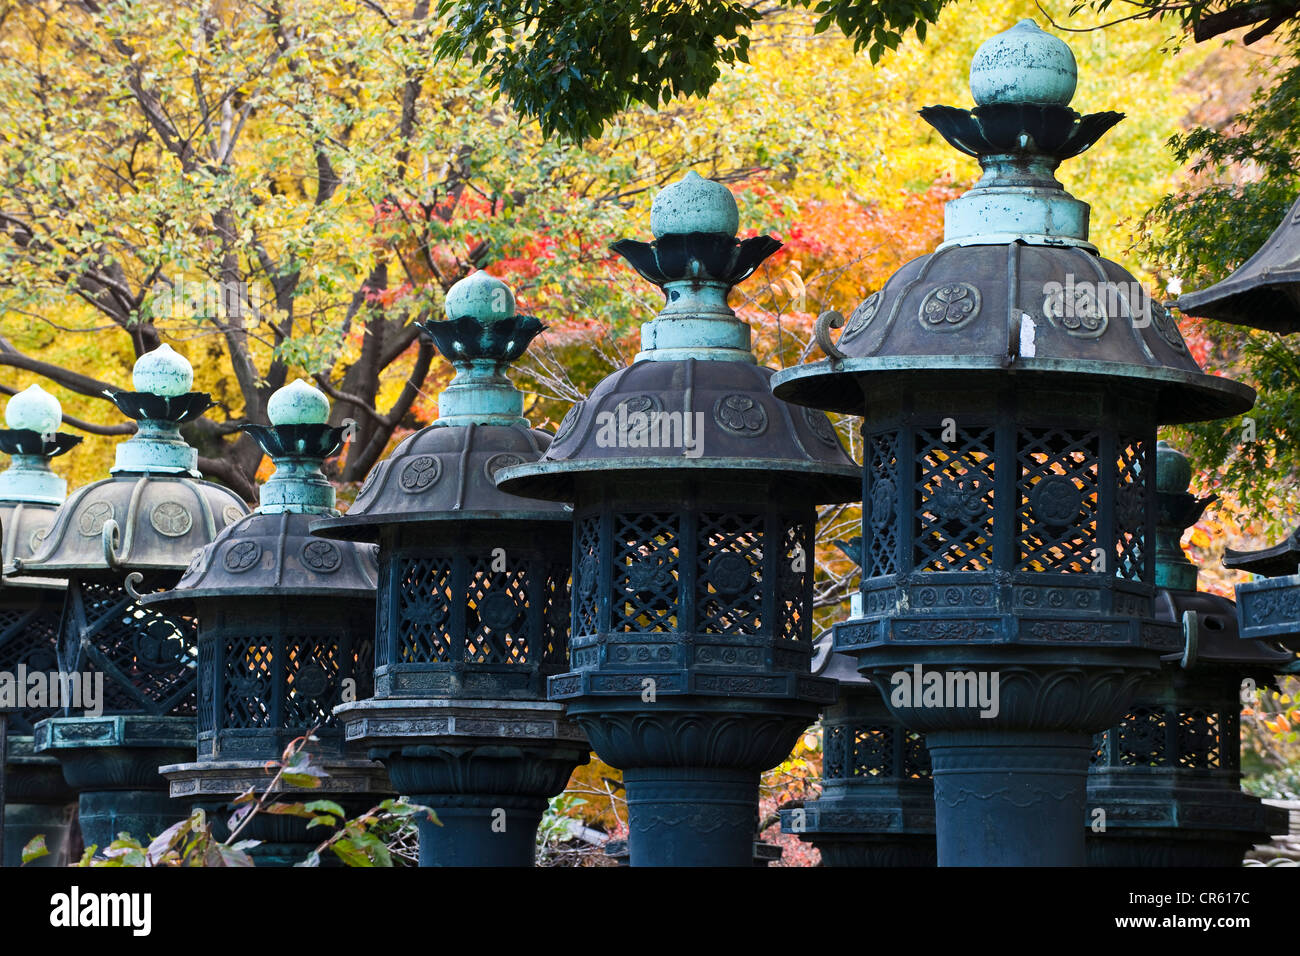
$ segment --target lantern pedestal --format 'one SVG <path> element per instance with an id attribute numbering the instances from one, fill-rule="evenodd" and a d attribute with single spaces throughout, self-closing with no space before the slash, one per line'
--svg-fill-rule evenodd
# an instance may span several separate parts
<path id="1" fill-rule="evenodd" d="M 944 866 L 1083 866 L 1086 861 L 1083 831 L 1075 824 L 1084 813 L 1088 759 L 1091 753 L 1091 738 L 1088 734 L 974 731 L 931 732 L 926 736 L 933 769 L 935 803 L 946 812 L 945 825 L 938 835 L 938 860 Z"/>
<path id="2" fill-rule="evenodd" d="M 591 759 L 583 731 L 565 719 L 562 705 L 534 701 L 437 698 L 423 699 L 375 699 L 341 705 L 335 710 L 350 744 L 367 746 L 371 758 L 382 760 L 394 788 L 415 802 L 431 807 L 440 823 L 419 818 L 421 866 L 532 866 L 535 860 L 537 828 L 550 798 L 563 790 L 574 768 Z"/>
<path id="3" fill-rule="evenodd" d="M 76 808 L 76 796 L 65 783 L 58 761 L 50 757 L 38 756 L 33 752 L 34 740 L 29 736 L 8 737 L 8 756 L 5 769 L 4 867 L 20 867 L 23 848 L 32 838 L 43 834 L 48 853 L 26 865 L 44 867 L 68 865 L 68 844 Z"/>
<path id="4" fill-rule="evenodd" d="M 137 715 L 91 717 L 54 717 L 36 724 L 34 753 L 47 754 L 59 760 L 67 785 L 79 793 L 78 815 L 84 846 L 106 847 L 123 831 L 145 843 L 187 814 L 187 807 L 170 799 L 166 780 L 158 772 L 159 765 L 183 760 L 194 752 L 195 720 L 191 718 Z"/>
<path id="5" fill-rule="evenodd" d="M 159 772 L 170 782 L 170 795 L 179 805 L 192 806 L 207 811 L 215 836 L 222 841 L 229 836 L 227 821 L 234 808 L 229 803 L 234 797 L 251 789 L 261 792 L 268 786 L 274 774 L 265 760 L 209 760 L 160 767 Z M 324 799 L 338 803 L 349 817 L 361 814 L 392 794 L 383 766 L 370 760 L 337 758 L 313 761 L 327 774 L 316 788 L 309 789 L 281 786 L 277 791 L 285 802 L 307 802 Z M 290 867 L 302 862 L 329 834 L 329 830 L 307 829 L 308 819 L 289 815 L 258 814 L 240 834 L 241 839 L 255 839 L 263 842 L 248 851 L 257 866 Z M 331 861 L 322 858 L 323 865 Z"/>
<path id="6" fill-rule="evenodd" d="M 628 807 L 629 849 L 633 866 L 753 866 L 760 774 L 785 759 L 802 732 L 815 721 L 818 704 L 794 700 L 760 700 L 741 698 L 660 697 L 656 702 L 586 696 L 570 701 L 567 711 L 588 733 L 594 750 L 607 764 L 622 768 Z M 551 696 L 578 692 L 574 678 L 592 675 L 574 674 L 552 679 Z M 660 673 L 660 688 L 669 682 Z"/>

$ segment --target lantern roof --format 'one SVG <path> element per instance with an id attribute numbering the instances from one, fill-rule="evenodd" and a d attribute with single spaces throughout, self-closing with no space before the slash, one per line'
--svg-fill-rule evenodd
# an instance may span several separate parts
<path id="1" fill-rule="evenodd" d="M 1070 195 L 1053 175 L 1060 163 L 1088 149 L 1123 116 L 1112 111 L 1081 116 L 1067 105 L 1074 88 L 1074 64 L 1067 47 L 1028 20 L 984 43 L 972 62 L 971 80 L 976 108 L 926 107 L 920 113 L 953 147 L 978 159 L 984 174 L 974 188 L 945 206 L 945 240 L 935 251 L 906 263 L 846 319 L 835 312 L 824 313 L 817 323 L 818 342 L 831 358 L 778 372 L 773 383 L 775 395 L 793 402 L 845 413 L 862 413 L 874 398 L 930 383 L 950 386 L 955 375 L 974 389 L 1013 374 L 1023 384 L 1106 389 L 1111 383 L 1132 382 L 1148 394 L 1161 423 L 1177 423 L 1223 417 L 1250 409 L 1255 393 L 1245 385 L 1204 373 L 1191 355 L 1172 316 L 1124 267 L 1099 255 L 1088 234 L 1089 205 Z"/>
<path id="2" fill-rule="evenodd" d="M 1185 294 L 1176 301 L 1176 306 L 1186 314 L 1283 334 L 1300 331 L 1300 198 L 1298 198 L 1279 225 L 1255 254 L 1225 279 L 1207 288 Z"/>
<path id="3" fill-rule="evenodd" d="M 570 521 L 570 510 L 558 503 L 524 502 L 497 489 L 493 480 L 502 467 L 536 461 L 552 442 L 550 433 L 532 428 L 523 416 L 523 396 L 505 374 L 545 326 L 535 317 L 518 315 L 514 295 L 504 282 L 480 270 L 456 282 L 445 295 L 446 320 L 426 322 L 422 329 L 457 371 L 455 377 L 439 397 L 439 419 L 402 441 L 391 454 L 372 468 L 347 514 L 319 519 L 312 526 L 315 533 L 330 538 L 377 541 L 380 526 L 448 521 L 504 520 Z"/>
<path id="4" fill-rule="evenodd" d="M 794 408 L 772 397 L 769 385 L 774 371 L 758 364 L 750 346 L 750 327 L 727 306 L 728 293 L 782 245 L 769 235 L 737 240 L 738 214 L 730 189 L 692 173 L 657 194 L 651 213 L 652 243 L 621 239 L 610 247 L 664 293 L 665 308 L 641 330 L 642 349 L 631 366 L 613 372 L 565 415 L 549 448 L 536 464 L 521 464 L 502 472 L 501 487 L 514 494 L 549 500 L 572 500 L 580 474 L 642 481 L 648 476 L 697 476 L 720 472 L 739 477 L 781 478 L 803 487 L 819 502 L 855 500 L 860 494 L 860 471 L 845 452 L 829 419 L 819 410 Z"/>
<path id="5" fill-rule="evenodd" d="M 341 449 L 346 427 L 329 425 L 330 405 L 326 395 L 300 379 L 275 391 L 266 405 L 271 425 L 242 425 L 276 464 L 276 470 L 259 491 L 259 507 L 225 527 L 210 544 L 199 550 L 174 588 L 142 597 L 143 605 L 171 603 L 190 613 L 201 600 L 228 600 L 236 595 L 280 597 L 288 596 L 374 600 L 377 577 L 377 550 L 374 545 L 323 540 L 310 534 L 311 523 L 321 516 L 337 516 L 334 488 L 320 470 L 324 460 Z"/>
<path id="6" fill-rule="evenodd" d="M 105 393 L 123 413 L 140 423 L 136 434 L 117 446 L 112 476 L 75 490 L 59 509 L 39 550 L 31 558 L 17 558 L 14 566 L 24 574 L 64 576 L 76 572 L 87 574 L 127 571 L 180 571 L 188 566 L 196 550 L 211 542 L 221 528 L 248 513 L 241 499 L 227 488 L 202 479 L 197 469 L 197 451 L 180 436 L 180 424 L 199 418 L 213 403 L 207 394 L 187 391 L 194 376 L 185 358 L 165 345 L 137 359 L 132 378 L 137 390 Z"/>

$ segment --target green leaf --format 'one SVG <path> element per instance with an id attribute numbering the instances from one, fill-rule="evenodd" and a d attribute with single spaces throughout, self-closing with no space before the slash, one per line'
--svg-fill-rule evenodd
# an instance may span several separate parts
<path id="1" fill-rule="evenodd" d="M 34 837 L 23 847 L 21 858 L 23 864 L 24 864 L 48 855 L 48 850 L 46 844 L 44 835 L 42 834 Z"/>

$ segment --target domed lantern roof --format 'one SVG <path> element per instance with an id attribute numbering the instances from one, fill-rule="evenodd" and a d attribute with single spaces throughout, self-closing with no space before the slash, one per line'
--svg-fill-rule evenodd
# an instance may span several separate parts
<path id="1" fill-rule="evenodd" d="M 901 383 L 941 382 L 958 373 L 974 387 L 1014 375 L 1027 385 L 1105 387 L 1109 381 L 1132 385 L 1151 402 L 1161 423 L 1178 423 L 1224 417 L 1250 409 L 1255 394 L 1248 386 L 1204 373 L 1189 352 L 1174 319 L 1123 266 L 1100 256 L 1088 233 L 1089 206 L 1066 192 L 1053 173 L 1061 162 L 1089 148 L 1124 115 L 1109 111 L 1083 116 L 1069 108 L 1077 73 L 1073 56 L 1064 43 L 1026 20 L 982 45 L 970 68 L 974 110 L 932 105 L 920 113 L 955 148 L 978 159 L 985 173 L 974 188 L 945 206 L 945 241 L 933 252 L 906 263 L 845 320 L 834 312 L 819 319 L 818 340 L 830 359 L 782 371 L 773 378 L 774 394 L 790 401 L 843 412 L 860 412 L 876 398 L 895 395 Z M 830 330 L 843 327 L 836 342 Z"/>
<path id="2" fill-rule="evenodd" d="M 38 553 L 17 563 L 24 574 L 63 576 L 75 572 L 83 574 L 114 574 L 118 571 L 181 571 L 188 566 L 196 550 L 211 542 L 220 529 L 248 513 L 240 497 L 223 486 L 202 480 L 197 467 L 198 452 L 180 436 L 179 425 L 200 417 L 213 403 L 208 394 L 188 391 L 194 376 L 187 360 L 165 345 L 138 358 L 132 373 L 136 390 L 105 393 L 122 412 L 140 423 L 136 434 L 116 447 L 116 461 L 109 477 L 74 491 L 60 509 Z"/>
<path id="3" fill-rule="evenodd" d="M 193 613 L 197 602 L 261 595 L 374 599 L 377 566 L 375 546 L 350 542 L 339 544 L 310 535 L 309 525 L 320 517 L 337 516 L 334 488 L 319 470 L 324 460 L 341 448 L 345 427 L 328 426 L 329 402 L 323 393 L 300 379 L 273 393 L 266 407 L 271 426 L 245 425 L 241 429 L 250 433 L 278 467 L 260 491 L 260 504 L 253 512 L 226 526 L 211 543 L 198 552 L 174 589 L 143 597 L 142 605 L 171 603 L 181 611 Z"/>
<path id="4" fill-rule="evenodd" d="M 40 587 L 63 587 L 62 581 L 12 574 L 18 561 L 29 559 L 43 542 L 59 508 L 66 497 L 67 481 L 50 470 L 49 460 L 68 451 L 81 441 L 80 437 L 56 431 L 62 420 L 61 407 L 57 399 L 36 384 L 9 399 L 5 411 L 6 429 L 0 430 L 0 450 L 11 456 L 11 465 L 0 474 L 0 565 L 8 576 L 2 581 L 5 586 Z"/>
<path id="5" fill-rule="evenodd" d="M 347 514 L 317 521 L 314 527 L 328 537 L 376 541 L 380 526 L 439 521 L 510 517 L 529 520 L 571 520 L 566 509 L 559 503 L 527 502 L 498 490 L 493 479 L 503 467 L 537 461 L 553 440 L 548 432 L 532 428 L 522 416 L 524 398 L 506 376 L 506 371 L 545 327 L 536 317 L 517 315 L 514 295 L 505 283 L 481 270 L 454 284 L 445 299 L 446 320 L 426 322 L 424 330 L 458 371 L 439 399 L 439 418 L 402 442 L 371 470 Z"/>
<path id="6" fill-rule="evenodd" d="M 750 327 L 727 306 L 728 291 L 748 276 L 782 245 L 769 235 L 737 240 L 738 209 L 730 190 L 693 172 L 656 195 L 651 212 L 652 244 L 624 238 L 610 247 L 665 294 L 665 308 L 641 330 L 642 349 L 631 366 L 614 372 L 566 414 L 549 449 L 536 465 L 518 465 L 502 477 L 501 487 L 515 494 L 551 500 L 572 500 L 578 475 L 636 481 L 651 468 L 661 477 L 671 473 L 683 477 L 715 470 L 783 475 L 821 502 L 850 502 L 860 494 L 859 470 L 844 451 L 828 417 L 822 411 L 789 407 L 771 396 L 772 369 L 759 365 L 750 347 Z"/>

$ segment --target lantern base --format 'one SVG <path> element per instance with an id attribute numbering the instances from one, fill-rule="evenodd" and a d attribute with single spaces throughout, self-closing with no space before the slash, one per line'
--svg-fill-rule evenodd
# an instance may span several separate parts
<path id="1" fill-rule="evenodd" d="M 819 848 L 823 866 L 910 867 L 930 867 L 936 865 L 935 813 L 932 788 L 927 777 L 923 786 L 899 785 L 839 787 L 845 793 L 838 799 L 824 796 L 797 809 L 780 810 L 782 832 L 792 834 Z"/>
<path id="2" fill-rule="evenodd" d="M 536 701 L 379 698 L 342 705 L 335 709 L 349 743 L 364 745 L 386 767 L 394 789 L 436 812 L 438 823 L 420 818 L 420 866 L 534 866 L 537 828 L 550 798 L 563 791 L 575 767 L 591 759 L 583 731 L 564 718 L 564 705 Z"/>
<path id="3" fill-rule="evenodd" d="M 66 783 L 79 794 L 78 815 L 84 846 L 105 847 L 124 832 L 145 844 L 188 813 L 186 805 L 170 799 L 166 780 L 158 773 L 159 765 L 193 757 L 195 742 L 195 722 L 193 718 L 139 715 L 91 717 L 54 717 L 39 722 L 35 728 L 34 752 L 51 756 L 59 761 Z"/>
<path id="4" fill-rule="evenodd" d="M 203 761 L 162 766 L 157 769 L 169 782 L 171 798 L 207 812 L 215 836 L 222 841 L 230 835 L 226 822 L 234 809 L 229 800 L 251 789 L 262 793 L 274 777 L 265 760 L 232 760 L 228 761 Z M 362 813 L 393 794 L 382 765 L 365 759 L 314 760 L 326 774 L 318 787 L 307 789 L 281 785 L 276 791 L 282 793 L 279 802 L 307 802 L 324 798 L 340 804 L 349 818 Z M 258 814 L 240 834 L 240 838 L 263 841 L 248 851 L 258 867 L 290 867 L 301 863 L 332 832 L 327 829 L 307 829 L 308 819 L 289 815 Z M 322 866 L 336 862 L 332 853 L 321 857 Z"/>
<path id="5" fill-rule="evenodd" d="M 1174 775 L 1151 772 L 1148 780 L 1133 772 L 1125 786 L 1104 786 L 1098 778 L 1115 775 L 1092 773 L 1089 779 L 1087 828 L 1086 832 L 1089 866 L 1169 867 L 1174 866 L 1238 867 L 1250 849 L 1288 831 L 1287 812 L 1264 804 L 1257 798 L 1231 786 L 1188 786 Z"/>

